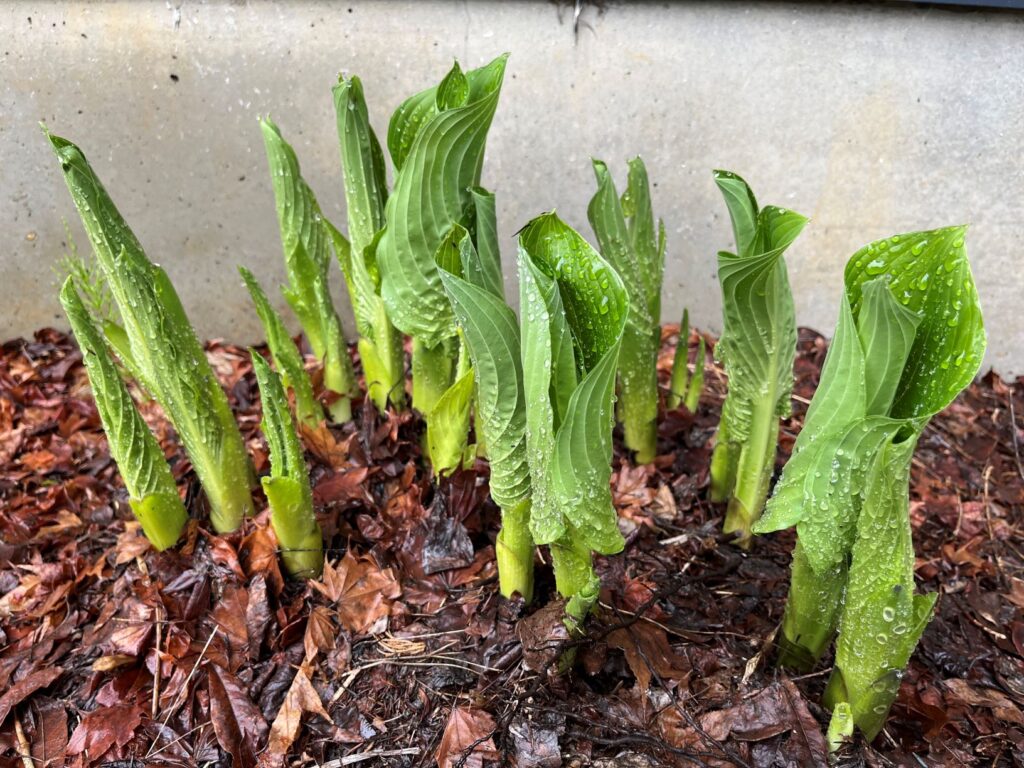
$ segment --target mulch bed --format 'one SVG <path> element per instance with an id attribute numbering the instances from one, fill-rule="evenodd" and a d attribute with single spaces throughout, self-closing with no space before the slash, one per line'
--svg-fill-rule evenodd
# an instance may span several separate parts
<path id="1" fill-rule="evenodd" d="M 194 517 L 183 545 L 159 555 L 150 548 L 132 519 L 92 403 L 79 354 L 67 335 L 44 329 L 31 341 L 11 340 L 0 353 L 0 768 L 36 766 L 435 766 L 807 766 L 825 764 L 823 731 L 829 715 L 818 706 L 828 670 L 792 678 L 772 666 L 773 640 L 785 604 L 792 532 L 760 538 L 748 554 L 719 534 L 723 509 L 707 502 L 707 467 L 725 381 L 712 367 L 699 413 L 671 412 L 661 421 L 661 455 L 654 466 L 634 468 L 617 447 L 613 490 L 628 542 L 624 554 L 598 560 L 605 590 L 584 640 L 566 637 L 549 569 L 538 567 L 537 598 L 530 607 L 498 598 L 493 549 L 499 514 L 488 498 L 486 464 L 434 485 L 419 456 L 420 421 L 410 414 L 378 417 L 370 406 L 352 426 L 306 433 L 318 511 L 331 550 L 323 580 L 302 584 L 282 578 L 265 512 L 232 536 L 213 535 L 194 474 L 154 405 L 143 408 L 172 461 Z M 914 462 L 912 510 L 921 589 L 941 592 L 937 612 L 913 658 L 886 729 L 872 744 L 853 743 L 839 756 L 840 764 L 882 766 L 1024 766 L 1024 469 L 1022 465 L 1024 378 L 1011 385 L 987 374 L 925 431 Z M 214 343 L 208 350 L 234 404 L 258 470 L 267 471 L 256 389 L 245 349 Z M 783 423 L 779 467 L 791 448 L 825 354 L 822 336 L 802 330 L 792 419 Z M 666 378 L 676 335 L 667 328 L 660 372 Z M 556 671 L 568 648 L 576 655 L 572 671 Z"/>

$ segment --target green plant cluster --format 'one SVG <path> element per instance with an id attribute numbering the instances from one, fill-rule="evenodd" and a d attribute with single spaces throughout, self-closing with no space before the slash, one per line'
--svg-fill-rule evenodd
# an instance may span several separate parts
<path id="1" fill-rule="evenodd" d="M 308 359 L 251 271 L 239 268 L 266 334 L 270 362 L 252 350 L 271 472 L 260 480 L 285 567 L 296 577 L 319 576 L 325 555 L 300 434 L 347 424 L 361 401 L 381 412 L 416 407 L 426 423 L 423 449 L 435 475 L 447 475 L 483 455 L 490 465 L 490 493 L 503 515 L 495 545 L 501 594 L 532 601 L 538 547 L 547 547 L 569 629 L 578 632 L 600 595 L 594 555 L 612 555 L 625 546 L 609 488 L 615 424 L 639 464 L 658 457 L 658 415 L 668 408 L 698 409 L 704 382 L 705 340 L 700 336 L 691 373 L 689 313 L 684 312 L 671 373 L 659 381 L 662 282 L 666 253 L 665 226 L 655 222 L 646 166 L 639 157 L 629 162 L 626 189 L 620 197 L 606 164 L 594 160 L 597 188 L 587 210 L 597 248 L 552 212 L 536 216 L 517 233 L 518 315 L 506 301 L 494 194 L 480 186 L 486 138 L 497 108 L 508 57 L 466 72 L 456 63 L 437 85 L 407 98 L 392 115 L 383 147 L 372 127 L 361 80 L 343 75 L 333 90 L 348 234 L 328 221 L 278 126 L 261 119 L 288 280 L 281 293 L 304 332 Z M 872 739 L 883 724 L 904 669 L 932 612 L 936 595 L 915 595 L 908 490 L 912 452 L 927 423 L 971 381 L 981 364 L 986 340 L 961 226 L 897 236 L 866 245 L 847 263 L 836 333 L 791 458 L 772 492 L 780 423 L 789 413 L 798 333 L 784 255 L 809 221 L 784 207 L 759 206 L 749 185 L 734 172 L 714 172 L 734 229 L 735 251 L 718 254 L 724 331 L 714 350 L 729 379 L 709 472 L 711 498 L 724 504 L 724 531 L 748 548 L 756 535 L 796 526 L 791 589 L 782 629 L 780 664 L 809 670 L 835 641 L 835 662 L 825 697 L 835 716 L 828 736 L 837 745 L 857 727 Z M 137 410 L 128 383 L 156 401 L 173 425 L 207 496 L 214 529 L 233 532 L 256 510 L 250 461 L 227 400 L 165 271 L 150 262 L 77 145 L 48 134 L 90 241 L 96 264 L 71 253 L 61 299 L 85 360 L 100 420 L 142 530 L 158 550 L 175 545 L 189 516 L 162 451 Z M 358 357 L 351 356 L 329 291 L 334 260 L 340 267 L 356 321 Z M 406 371 L 406 336 L 411 339 L 410 376 Z M 394 174 L 389 191 L 385 146 Z"/>

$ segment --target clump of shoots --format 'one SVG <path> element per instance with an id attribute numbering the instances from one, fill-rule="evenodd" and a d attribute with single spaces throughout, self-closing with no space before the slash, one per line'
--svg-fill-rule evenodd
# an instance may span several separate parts
<path id="1" fill-rule="evenodd" d="M 850 733 L 847 717 L 871 740 L 881 729 L 907 663 L 932 612 L 935 595 L 915 595 L 908 489 L 913 450 L 928 421 L 943 409 L 971 382 L 981 363 L 986 341 L 978 298 L 964 247 L 964 227 L 897 235 L 865 246 L 847 263 L 838 323 L 806 421 L 766 512 L 753 530 L 762 533 L 797 526 L 798 539 L 794 554 L 790 592 L 782 627 L 780 664 L 810 670 L 840 630 L 834 668 L 825 701 L 835 711 L 832 732 Z"/>
<path id="2" fill-rule="evenodd" d="M 715 351 L 728 373 L 728 393 L 724 403 L 711 466 L 711 500 L 728 503 L 723 531 L 735 534 L 738 545 L 750 547 L 752 526 L 762 514 L 775 464 L 780 417 L 789 415 L 797 337 L 793 301 L 783 254 L 805 226 L 807 219 L 795 212 L 771 206 L 760 209 L 750 188 L 741 177 L 725 171 L 715 171 L 715 180 L 726 200 L 732 222 L 738 252 L 719 252 L 718 273 L 723 299 L 723 333 Z"/>
<path id="3" fill-rule="evenodd" d="M 296 415 L 299 421 L 307 427 L 314 429 L 319 426 L 324 416 L 323 409 L 315 397 L 311 381 L 305 368 L 301 353 L 288 333 L 283 321 L 272 305 L 253 274 L 243 266 L 238 268 L 249 291 L 264 329 L 273 361 L 280 372 L 283 384 L 292 389 L 295 399 Z"/>
<path id="4" fill-rule="evenodd" d="M 282 560 L 288 573 L 296 578 L 316 578 L 321 574 L 324 560 L 322 534 L 314 512 L 309 477 L 301 444 L 296 432 L 281 379 L 255 350 L 249 350 L 260 391 L 263 410 L 262 428 L 267 440 L 270 454 L 271 475 L 262 478 L 261 482 L 271 510 L 271 524 L 280 545 Z"/>
<path id="5" fill-rule="evenodd" d="M 109 450 L 128 491 L 129 503 L 147 538 L 156 550 L 164 550 L 177 542 L 188 519 L 188 515 L 178 493 L 174 479 L 160 446 L 137 410 L 103 337 L 94 324 L 91 313 L 96 307 L 86 305 L 76 290 L 74 277 L 68 277 L 61 292 L 60 299 L 82 353 L 100 420 L 107 436 Z"/>
<path id="6" fill-rule="evenodd" d="M 351 402 L 358 392 L 356 377 L 329 290 L 331 233 L 314 194 L 301 175 L 299 164 L 293 149 L 283 138 L 277 126 L 268 119 L 262 119 L 261 124 L 272 179 L 289 283 L 283 290 L 284 295 L 300 323 L 315 357 L 323 363 L 323 383 L 331 399 L 327 409 L 333 422 L 342 423 L 351 420 Z"/>
<path id="7" fill-rule="evenodd" d="M 592 161 L 599 187 L 588 207 L 588 216 L 600 246 L 601 256 L 615 268 L 626 288 L 630 307 L 619 362 L 619 378 L 618 418 L 623 425 L 625 445 L 636 454 L 637 463 L 649 463 L 654 459 L 657 449 L 657 419 L 659 398 L 656 367 L 661 335 L 660 319 L 665 247 L 665 228 L 661 221 L 655 229 L 646 167 L 640 157 L 635 157 L 629 164 L 627 189 L 620 199 L 607 166 L 601 160 Z"/>
<path id="8" fill-rule="evenodd" d="M 227 399 L 188 320 L 177 293 L 163 269 L 151 263 L 79 148 L 66 139 L 48 135 L 124 326 L 111 323 L 105 328 L 108 340 L 127 367 L 157 401 L 174 426 L 210 501 L 212 526 L 219 532 L 234 531 L 253 509 L 251 494 L 252 473 L 244 444 Z"/>
<path id="9" fill-rule="evenodd" d="M 689 338 L 690 332 L 688 310 L 684 309 L 672 366 L 669 391 L 666 398 L 666 405 L 671 411 L 683 404 L 690 413 L 695 413 L 703 390 L 706 352 L 704 336 L 700 334 L 693 372 L 691 376 L 688 366 Z"/>

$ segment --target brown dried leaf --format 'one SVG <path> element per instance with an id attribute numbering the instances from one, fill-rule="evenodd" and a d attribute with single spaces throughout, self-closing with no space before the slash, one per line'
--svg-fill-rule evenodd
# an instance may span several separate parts
<path id="1" fill-rule="evenodd" d="M 402 594 L 399 582 L 391 569 L 381 569 L 373 558 L 367 555 L 355 557 L 350 549 L 336 567 L 326 562 L 321 582 L 310 581 L 310 585 L 336 604 L 340 622 L 346 630 L 361 633 L 378 633 L 385 629 L 392 602 Z"/>
<path id="2" fill-rule="evenodd" d="M 210 716 L 218 742 L 223 749 L 231 755 L 235 766 L 247 766 L 255 764 L 256 757 L 267 737 L 268 727 L 263 715 L 248 696 L 243 685 L 234 675 L 215 664 L 210 664 L 208 676 L 210 700 Z"/>
<path id="3" fill-rule="evenodd" d="M 435 755 L 438 768 L 453 768 L 457 765 L 467 768 L 482 768 L 484 759 L 496 759 L 498 755 L 491 735 L 495 729 L 495 724 L 491 715 L 482 710 L 469 707 L 457 706 L 452 711 Z"/>
<path id="4" fill-rule="evenodd" d="M 270 729 L 267 751 L 261 758 L 261 766 L 274 763 L 269 758 L 286 755 L 298 734 L 303 714 L 309 712 L 320 716 L 329 722 L 332 722 L 329 714 L 325 709 L 319 695 L 311 683 L 306 666 L 302 665 L 297 672 Z"/>
<path id="5" fill-rule="evenodd" d="M 107 707 L 100 707 L 86 714 L 78 724 L 71 736 L 67 748 L 67 755 L 75 755 L 85 753 L 92 759 L 101 757 L 115 744 L 122 747 L 134 738 L 135 731 L 141 723 L 145 713 L 142 707 L 136 704 L 123 703 Z"/>
<path id="6" fill-rule="evenodd" d="M 661 628 L 647 622 L 638 622 L 630 626 L 617 629 L 610 633 L 607 638 L 608 645 L 623 650 L 628 665 L 636 678 L 641 690 L 647 692 L 654 673 L 666 680 L 686 681 L 691 673 L 691 665 L 686 657 L 676 653 L 669 644 L 666 633 Z"/>

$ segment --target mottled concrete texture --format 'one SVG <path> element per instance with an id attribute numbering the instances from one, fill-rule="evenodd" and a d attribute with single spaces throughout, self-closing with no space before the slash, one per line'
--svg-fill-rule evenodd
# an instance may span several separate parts
<path id="1" fill-rule="evenodd" d="M 80 233 L 73 206 L 36 122 L 80 142 L 153 259 L 167 266 L 200 333 L 247 342 L 260 334 L 234 266 L 247 263 L 267 285 L 284 275 L 271 192 L 256 115 L 270 112 L 294 145 L 328 216 L 345 221 L 330 87 L 340 69 L 362 76 L 379 133 L 402 97 L 437 81 L 455 57 L 468 67 L 505 50 L 513 54 L 489 144 L 484 183 L 497 191 L 507 273 L 512 273 L 513 233 L 534 214 L 553 207 L 586 232 L 586 203 L 594 188 L 589 156 L 605 158 L 622 179 L 627 157 L 642 153 L 657 184 L 654 203 L 669 232 L 666 321 L 689 305 L 695 324 L 714 329 L 721 323 L 714 253 L 732 246 L 728 219 L 710 174 L 713 167 L 732 169 L 748 177 L 762 202 L 790 206 L 814 219 L 787 259 L 801 323 L 829 331 L 834 321 L 845 259 L 861 244 L 891 234 L 959 222 L 972 223 L 968 243 L 991 334 L 988 362 L 1004 374 L 1024 372 L 1024 315 L 1021 311 L 1024 185 L 1024 15 L 890 6 L 719 2 L 607 5 L 603 13 L 587 7 L 575 40 L 569 11 L 545 2 L 199 3 L 176 1 L 109 3 L 8 2 L 0 8 L 0 229 L 5 241 L 0 257 L 0 338 L 29 333 L 43 324 L 61 325 L 52 266 L 63 250 L 62 216 Z"/>

